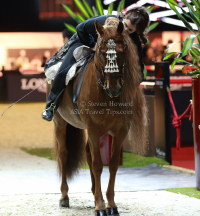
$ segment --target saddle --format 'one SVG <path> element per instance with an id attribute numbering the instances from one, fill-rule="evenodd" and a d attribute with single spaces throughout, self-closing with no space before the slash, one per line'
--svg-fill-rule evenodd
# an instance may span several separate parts
<path id="1" fill-rule="evenodd" d="M 78 47 L 74 50 L 73 55 L 76 60 L 76 61 L 69 70 L 66 76 L 65 83 L 65 85 L 68 85 L 69 81 L 78 75 L 81 70 L 81 67 L 84 66 L 87 61 L 87 60 L 94 52 L 91 48 L 84 45 L 83 45 L 79 47 Z M 46 69 L 45 74 L 46 78 L 48 83 L 51 84 L 52 80 L 54 80 L 55 77 L 62 63 L 62 61 L 59 61 L 59 62 Z"/>

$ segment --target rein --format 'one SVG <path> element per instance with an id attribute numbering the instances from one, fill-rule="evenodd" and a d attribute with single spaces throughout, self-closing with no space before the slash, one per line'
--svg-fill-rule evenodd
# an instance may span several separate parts
<path id="1" fill-rule="evenodd" d="M 106 87 L 106 81 L 104 81 L 104 84 L 101 80 L 101 76 L 100 78 L 99 70 L 96 65 L 95 61 L 94 59 L 95 69 L 96 67 L 96 72 L 98 80 L 98 82 L 103 88 L 104 90 Z"/>

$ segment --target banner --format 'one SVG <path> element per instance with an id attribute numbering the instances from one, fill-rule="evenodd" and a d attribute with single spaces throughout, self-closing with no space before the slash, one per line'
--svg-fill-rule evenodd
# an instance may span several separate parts
<path id="1" fill-rule="evenodd" d="M 7 94 L 6 101 L 16 101 L 20 99 L 22 97 L 36 88 L 40 87 L 22 100 L 23 101 L 46 101 L 46 82 L 45 84 L 46 79 L 45 74 L 40 74 L 22 75 L 17 71 L 15 72 L 17 73 L 5 71 L 5 76 L 6 86 L 3 87 L 7 89 L 6 94 Z"/>

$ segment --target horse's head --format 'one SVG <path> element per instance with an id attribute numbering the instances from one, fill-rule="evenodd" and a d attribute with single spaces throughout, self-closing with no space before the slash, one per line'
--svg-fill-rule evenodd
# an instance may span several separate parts
<path id="1" fill-rule="evenodd" d="M 99 77 L 99 82 L 104 88 L 107 94 L 111 97 L 117 97 L 122 92 L 123 82 L 123 77 L 124 69 L 126 61 L 125 54 L 127 48 L 127 44 L 124 39 L 123 32 L 123 27 L 124 29 L 123 23 L 118 21 L 114 21 L 115 25 L 109 25 L 103 26 L 96 21 L 95 25 L 98 35 L 96 50 L 95 59 L 95 64 Z M 102 77 L 103 83 L 101 80 Z"/>

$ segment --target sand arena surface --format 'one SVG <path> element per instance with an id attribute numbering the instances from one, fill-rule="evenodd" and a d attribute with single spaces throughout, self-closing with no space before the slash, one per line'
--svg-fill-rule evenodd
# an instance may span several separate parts
<path id="1" fill-rule="evenodd" d="M 11 108 L 5 113 L 4 117 L 0 117 L 0 175 L 7 175 L 12 172 L 19 176 L 21 172 L 29 170 L 33 171 L 36 170 L 44 171 L 56 169 L 56 162 L 43 158 L 32 156 L 17 149 L 20 147 L 35 148 L 40 147 L 53 147 L 53 122 L 47 122 L 41 119 L 41 113 L 46 103 L 27 103 L 25 104 L 18 104 Z M 12 194 L 12 191 L 6 191 L 9 193 L 3 194 L 0 190 L 0 216 L 33 216 L 44 216 L 48 215 L 59 216 L 94 216 L 94 199 L 92 193 L 70 193 L 70 208 L 68 209 L 59 208 L 58 203 L 59 203 L 60 193 L 51 193 L 51 187 L 48 194 L 40 194 L 36 193 L 26 194 L 22 193 Z M 136 192 L 115 192 L 116 202 L 121 216 L 200 216 L 200 200 L 198 199 L 188 197 L 184 195 L 176 194 L 164 191 L 140 191 Z M 0 104 L 0 113 L 1 113 L 11 104 Z M 5 186 L 1 184 L 1 177 L 0 179 L 0 185 L 2 189 Z M 18 156 L 21 160 L 17 160 Z M 103 195 L 105 200 L 105 192 Z M 23 185 L 21 185 L 22 189 L 23 192 Z"/>
<path id="2" fill-rule="evenodd" d="M 44 101 L 39 103 L 19 103 L 8 109 L 5 113 L 3 117 L 0 117 L 0 147 L 4 147 L 8 148 L 15 147 L 20 148 L 18 147 L 35 148 L 50 148 L 54 146 L 53 142 L 54 138 L 53 131 L 53 122 L 49 122 L 45 121 L 41 118 L 41 114 L 45 107 Z M 0 115 L 8 106 L 12 103 L 6 103 L 4 104 L 0 104 Z"/>
<path id="3" fill-rule="evenodd" d="M 48 215 L 59 216 L 94 216 L 94 199 L 92 193 L 87 192 L 79 193 L 71 191 L 69 194 L 70 202 L 70 209 L 59 208 L 59 200 L 61 195 L 59 191 L 59 185 L 57 185 L 56 191 L 52 193 L 53 180 L 51 175 L 47 177 L 46 182 L 48 186 L 48 193 L 42 193 L 31 187 L 36 183 L 31 182 L 31 178 L 27 175 L 34 173 L 39 173 L 38 178 L 42 180 L 44 172 L 48 172 L 52 170 L 56 170 L 56 162 L 40 157 L 30 155 L 16 148 L 12 149 L 4 148 L 0 148 L 0 176 L 4 177 L 4 181 L 2 183 L 0 177 L 0 215 L 5 216 L 44 216 Z M 200 216 L 200 200 L 186 196 L 165 191 L 139 191 L 135 192 L 115 192 L 115 200 L 119 210 L 120 216 L 195 216 Z M 23 175 L 25 179 L 21 179 L 27 184 L 21 184 L 18 180 L 18 184 L 15 186 L 16 183 L 15 178 L 20 178 L 20 175 Z M 5 182 L 5 176 L 12 176 L 13 181 L 13 185 L 8 186 L 12 181 L 10 178 Z M 79 188 L 82 183 L 77 181 Z M 105 191 L 103 195 L 106 201 Z M 30 180 L 28 185 L 26 179 Z M 11 189 L 14 185 L 14 190 Z"/>
<path id="4" fill-rule="evenodd" d="M 145 191 L 141 192 L 116 192 L 116 201 L 120 215 L 121 216 L 189 216 L 200 216 L 200 200 L 194 198 L 190 198 L 186 196 L 172 193 L 164 191 Z M 59 216 L 94 216 L 94 204 L 93 197 L 91 193 L 80 193 L 76 194 L 70 194 L 70 208 L 59 208 L 58 203 L 60 196 L 59 194 L 33 194 L 27 195 L 5 196 L 0 196 L 0 215 L 5 216 L 13 215 L 18 216 L 44 216 L 48 215 Z"/>

